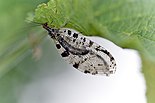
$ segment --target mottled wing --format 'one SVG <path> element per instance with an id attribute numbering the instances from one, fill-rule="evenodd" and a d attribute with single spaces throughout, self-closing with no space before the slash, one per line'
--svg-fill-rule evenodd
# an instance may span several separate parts
<path id="1" fill-rule="evenodd" d="M 77 69 L 81 71 L 81 72 L 88 73 L 95 75 L 97 74 L 102 75 L 106 75 L 113 74 L 116 70 L 116 64 L 114 59 L 112 55 L 104 48 L 90 40 L 86 38 L 86 37 L 74 30 L 66 28 L 62 28 L 61 30 L 60 28 L 59 34 L 60 34 L 58 38 L 55 40 L 56 46 L 59 52 L 63 58 L 71 64 Z"/>

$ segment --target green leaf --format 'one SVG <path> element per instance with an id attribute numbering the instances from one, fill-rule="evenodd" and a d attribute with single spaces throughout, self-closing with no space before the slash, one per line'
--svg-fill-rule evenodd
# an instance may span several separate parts
<path id="1" fill-rule="evenodd" d="M 33 20 L 39 23 L 48 23 L 52 27 L 60 28 L 65 27 L 76 29 L 86 35 L 100 36 L 108 39 L 112 41 L 118 45 L 125 48 L 133 48 L 139 51 L 142 58 L 143 64 L 143 71 L 145 76 L 147 87 L 147 93 L 148 103 L 154 103 L 155 101 L 154 97 L 155 93 L 155 54 L 155 35 L 154 37 L 155 29 L 155 0 L 52 0 L 45 4 L 46 3 L 41 4 L 36 8 L 35 13 Z M 0 87 L 0 102 L 5 103 L 17 103 L 18 96 L 21 93 L 22 89 L 27 82 L 32 80 L 38 70 L 34 69 L 40 66 L 40 64 L 35 62 L 31 59 L 32 53 L 32 48 L 36 48 L 41 41 L 44 36 L 42 28 L 32 28 L 30 23 L 29 25 L 24 22 L 27 15 L 27 13 L 34 11 L 35 8 L 39 3 L 47 1 L 45 0 L 39 0 L 35 1 L 29 0 L 18 0 L 6 1 L 1 0 L 0 3 L 0 25 L 1 36 L 0 39 Z M 29 38 L 30 33 L 31 34 L 35 35 L 35 40 L 31 42 Z M 53 54 L 50 58 L 48 54 L 46 59 L 51 59 L 47 61 L 53 60 Z M 46 62 L 42 57 L 41 62 Z M 32 15 L 30 15 L 28 19 L 32 19 Z M 22 29 L 27 27 L 24 31 Z M 47 66 L 51 65 L 46 63 Z"/>
<path id="2" fill-rule="evenodd" d="M 155 6 L 155 1 L 145 0 L 119 0 L 115 1 L 111 0 L 95 0 L 97 1 L 92 0 L 86 1 L 88 0 L 73 0 L 75 1 L 69 0 L 52 0 L 47 3 L 48 4 L 43 4 L 39 5 L 35 12 L 34 22 L 35 21 L 42 23 L 47 23 L 52 26 L 50 27 L 55 27 L 59 28 L 63 26 L 63 24 L 67 23 L 66 27 L 70 27 L 76 29 L 77 29 L 82 32 L 86 35 L 98 35 L 110 39 L 117 44 L 123 47 L 132 48 L 134 48 L 138 50 L 148 57 L 152 57 L 153 61 L 155 57 L 155 38 L 154 34 L 155 20 L 154 15 L 155 17 L 154 4 Z"/>

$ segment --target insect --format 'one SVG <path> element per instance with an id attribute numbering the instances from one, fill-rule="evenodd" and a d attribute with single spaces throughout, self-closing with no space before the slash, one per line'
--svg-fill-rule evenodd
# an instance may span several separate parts
<path id="1" fill-rule="evenodd" d="M 43 24 L 42 23 L 43 28 L 47 30 L 50 37 L 54 40 L 56 47 L 58 50 L 58 51 L 65 60 L 69 62 L 69 64 L 72 64 L 74 68 L 75 68 L 82 72 L 87 73 L 94 75 L 104 75 L 108 76 L 111 74 L 115 73 L 116 69 L 116 63 L 113 56 L 104 48 L 96 43 L 88 39 L 87 38 L 87 37 L 76 31 L 72 29 L 66 28 L 62 28 L 58 29 L 54 28 L 50 28 L 47 23 Z"/>

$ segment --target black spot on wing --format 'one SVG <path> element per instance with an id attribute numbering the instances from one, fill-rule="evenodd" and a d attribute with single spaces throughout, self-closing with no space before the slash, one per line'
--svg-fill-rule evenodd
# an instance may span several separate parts
<path id="1" fill-rule="evenodd" d="M 103 64 L 98 64 L 98 66 L 103 66 Z"/>
<path id="2" fill-rule="evenodd" d="M 89 46 L 90 48 L 92 46 L 94 42 L 93 43 L 90 39 Z"/>
<path id="3" fill-rule="evenodd" d="M 85 48 L 77 48 L 73 46 L 66 41 L 61 37 L 60 38 L 59 36 L 58 41 L 65 50 L 70 53 L 74 55 L 84 55 L 88 54 L 90 50 L 88 50 Z M 78 42 L 75 43 L 78 44 Z"/>
<path id="4" fill-rule="evenodd" d="M 76 63 L 72 66 L 77 69 L 79 67 L 79 63 Z"/>
<path id="5" fill-rule="evenodd" d="M 74 38 L 78 38 L 78 34 L 76 33 L 74 33 L 73 36 Z"/>
<path id="6" fill-rule="evenodd" d="M 88 59 L 86 58 L 83 60 L 86 61 Z"/>
<path id="7" fill-rule="evenodd" d="M 60 36 L 59 32 L 58 34 L 55 35 Z"/>
<path id="8" fill-rule="evenodd" d="M 56 31 L 53 29 L 52 29 L 51 28 L 52 32 Z"/>
<path id="9" fill-rule="evenodd" d="M 113 57 L 110 58 L 112 62 L 114 59 Z"/>
<path id="10" fill-rule="evenodd" d="M 100 47 L 102 46 L 99 46 L 95 48 L 97 51 L 100 51 Z"/>
<path id="11" fill-rule="evenodd" d="M 69 29 L 68 31 L 68 35 L 71 35 L 71 31 Z"/>
<path id="12" fill-rule="evenodd" d="M 100 48 L 101 46 L 96 47 L 98 48 L 94 48 L 98 51 L 99 51 L 103 52 L 109 56 L 110 54 L 108 51 Z M 112 57 L 112 59 L 113 59 L 113 58 Z"/>
<path id="13" fill-rule="evenodd" d="M 108 55 L 110 54 L 107 50 L 103 50 L 104 53 Z"/>
<path id="14" fill-rule="evenodd" d="M 87 41 L 86 40 L 86 38 L 83 38 L 83 42 Z"/>
<path id="15" fill-rule="evenodd" d="M 94 75 L 98 74 L 98 72 L 96 71 L 93 73 L 91 74 Z"/>
<path id="16" fill-rule="evenodd" d="M 113 75 L 114 71 L 109 71 L 111 75 L 112 73 Z"/>
<path id="17" fill-rule="evenodd" d="M 90 73 L 90 71 L 89 70 L 85 70 L 84 73 Z"/>
<path id="18" fill-rule="evenodd" d="M 61 55 L 62 57 L 66 57 L 69 56 L 69 52 L 68 51 L 64 51 Z"/>
<path id="19" fill-rule="evenodd" d="M 61 45 L 60 44 L 56 44 L 56 48 L 59 49 L 61 48 Z"/>
<path id="20" fill-rule="evenodd" d="M 77 39 L 73 39 L 73 42 L 77 41 L 75 40 Z"/>

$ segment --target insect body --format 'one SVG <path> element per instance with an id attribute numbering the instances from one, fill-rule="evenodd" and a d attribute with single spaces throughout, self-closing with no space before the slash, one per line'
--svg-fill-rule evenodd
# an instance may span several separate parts
<path id="1" fill-rule="evenodd" d="M 110 73 L 111 74 L 115 73 L 116 69 L 116 63 L 113 56 L 104 48 L 92 41 L 86 38 L 87 37 L 78 32 L 74 30 L 66 28 L 57 29 L 51 28 L 46 24 L 41 25 L 48 31 L 48 32 L 51 37 L 54 41 L 56 45 L 56 47 L 63 58 L 71 64 L 73 65 L 73 67 L 81 71 L 81 72 L 88 73 L 94 75 L 98 75 L 96 74 L 102 75 L 106 75 L 107 77 Z"/>

